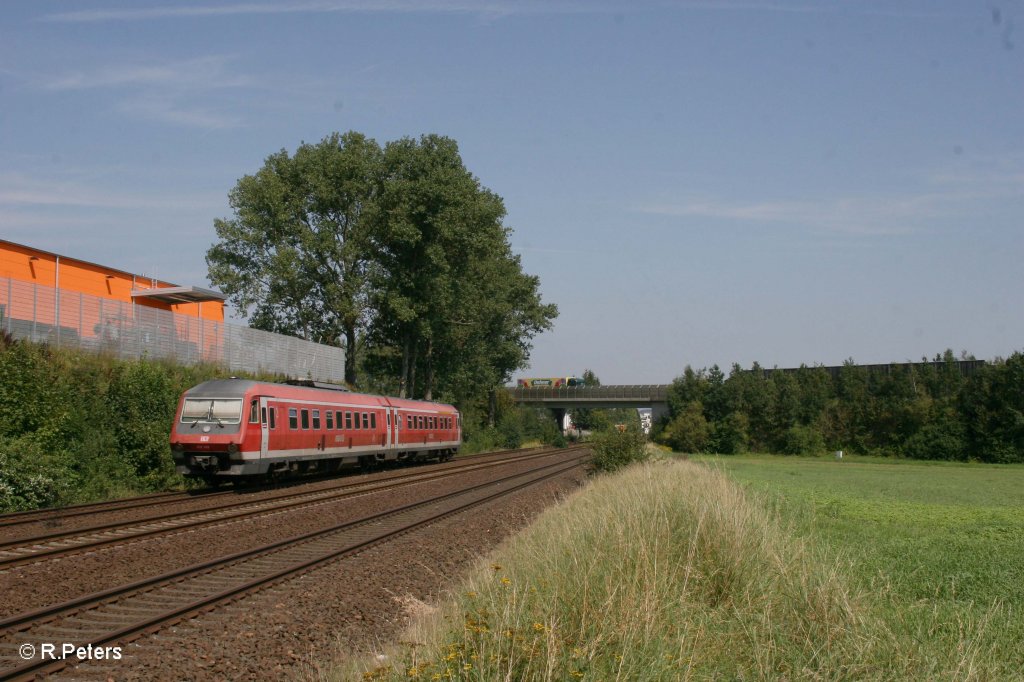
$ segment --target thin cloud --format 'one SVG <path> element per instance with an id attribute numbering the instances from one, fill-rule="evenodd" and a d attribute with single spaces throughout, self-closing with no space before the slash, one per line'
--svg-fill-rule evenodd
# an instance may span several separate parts
<path id="1" fill-rule="evenodd" d="M 223 205 L 223 197 L 190 195 L 186 197 L 150 196 L 143 194 L 112 190 L 71 181 L 32 178 L 18 173 L 0 174 L 0 208 L 12 206 L 61 207 L 77 207 L 115 209 L 176 210 L 184 206 L 194 208 L 207 206 L 211 210 L 220 210 Z"/>
<path id="2" fill-rule="evenodd" d="M 273 15 L 307 13 L 435 13 L 479 15 L 489 18 L 519 15 L 568 14 L 617 14 L 644 10 L 635 4 L 616 0 L 605 2 L 574 0 L 492 0 L 488 1 L 466 0 L 323 0 L 318 2 L 209 4 L 205 5 L 96 9 L 55 13 L 41 17 L 44 21 L 74 23 L 200 18 L 246 15 Z M 816 13 L 833 11 L 838 8 L 815 3 L 759 2 L 755 0 L 683 0 L 662 2 L 661 7 L 683 10 L 712 11 L 756 11 L 798 13 Z"/>
<path id="3" fill-rule="evenodd" d="M 61 75 L 43 83 L 43 89 L 58 91 L 126 87 L 171 87 L 186 90 L 203 90 L 219 88 L 244 87 L 255 84 L 252 78 L 226 73 L 226 66 L 231 59 L 224 56 L 208 56 L 184 61 L 158 64 L 105 67 L 88 72 L 82 71 Z"/>
<path id="4" fill-rule="evenodd" d="M 78 23 L 234 16 L 239 15 L 270 15 L 304 13 L 360 12 L 385 13 L 460 13 L 492 16 L 497 15 L 552 13 L 571 13 L 595 11 L 584 3 L 508 2 L 476 2 L 472 0 L 435 0 L 431 1 L 405 0 L 376 1 L 372 0 L 342 0 L 322 2 L 302 2 L 282 4 L 249 3 L 154 7 L 135 9 L 98 9 L 56 13 L 41 17 L 45 21 Z"/>
<path id="5" fill-rule="evenodd" d="M 950 197 L 939 193 L 902 197 L 862 197 L 815 201 L 783 201 L 751 203 L 730 202 L 717 199 L 693 198 L 675 202 L 655 203 L 637 207 L 642 213 L 676 217 L 697 217 L 729 220 L 759 224 L 773 224 L 786 223 L 822 231 L 860 235 L 893 236 L 910 234 L 921 230 L 923 222 L 940 216 Z"/>
<path id="6" fill-rule="evenodd" d="M 210 130 L 221 130 L 242 126 L 240 117 L 219 112 L 209 104 L 231 89 L 256 88 L 261 86 L 257 80 L 246 75 L 231 72 L 229 67 L 234 58 L 222 55 L 212 55 L 181 61 L 109 66 L 66 73 L 43 80 L 39 88 L 56 92 L 69 92 L 107 89 L 122 92 L 120 99 L 113 99 L 115 109 L 130 116 L 159 123 Z"/>

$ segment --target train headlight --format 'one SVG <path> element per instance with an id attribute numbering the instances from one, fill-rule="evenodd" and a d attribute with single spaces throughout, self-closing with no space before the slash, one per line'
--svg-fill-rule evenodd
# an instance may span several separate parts
<path id="1" fill-rule="evenodd" d="M 228 446 L 227 450 L 229 454 L 237 454 L 239 451 L 239 446 L 235 443 L 230 443 Z"/>
<path id="2" fill-rule="evenodd" d="M 184 446 L 181 442 L 176 442 L 171 445 L 172 451 L 176 453 L 180 453 L 184 451 Z"/>

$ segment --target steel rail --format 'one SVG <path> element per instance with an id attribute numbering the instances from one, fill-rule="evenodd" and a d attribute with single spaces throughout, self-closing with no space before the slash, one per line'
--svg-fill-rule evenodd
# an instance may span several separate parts
<path id="1" fill-rule="evenodd" d="M 452 475 L 550 456 L 557 453 L 559 449 L 547 449 L 515 456 L 480 462 L 461 462 L 440 470 L 398 472 L 398 475 L 375 481 L 344 482 L 334 487 L 312 491 L 286 493 L 259 500 L 251 500 L 198 510 L 189 510 L 140 519 L 80 528 L 0 543 L 0 552 L 14 552 L 57 541 L 82 538 L 86 541 L 71 545 L 63 544 L 0 558 L 0 570 L 64 557 L 114 545 L 127 544 L 136 540 L 162 535 L 169 535 L 215 525 L 332 502 L 355 496 L 375 493 L 445 477 Z M 90 540 L 87 536 L 135 528 L 141 530 Z M 167 524 L 176 521 L 182 522 L 149 529 L 154 524 Z"/>
<path id="2" fill-rule="evenodd" d="M 112 631 L 103 632 L 76 643 L 79 647 L 91 645 L 95 647 L 130 641 L 196 614 L 201 613 L 314 569 L 332 560 L 348 556 L 426 525 L 560 475 L 577 467 L 588 457 L 584 454 L 575 456 L 568 462 L 562 461 L 468 487 L 427 500 L 408 504 L 380 513 L 372 514 L 325 529 L 193 566 L 0 621 L 0 633 L 7 639 L 18 635 L 31 638 L 30 630 L 60 619 L 62 628 L 70 624 L 64 620 L 96 609 L 118 604 L 137 595 L 147 595 L 152 599 L 159 598 L 153 591 L 166 586 L 182 588 L 189 601 L 132 622 Z M 210 574 L 219 568 L 236 567 L 287 551 L 315 541 L 378 525 L 387 519 L 427 510 L 425 517 L 403 522 L 397 528 L 376 530 L 366 537 L 339 539 L 342 544 L 250 579 L 219 589 L 219 585 L 204 589 L 208 594 L 196 600 L 186 589 L 191 578 L 216 579 Z M 39 674 L 51 673 L 75 663 L 64 658 L 57 660 L 33 660 L 18 666 L 0 669 L 0 680 L 26 679 Z M 427 509 L 446 501 L 456 501 L 455 507 L 431 511 Z M 526 480 L 494 492 L 484 490 L 525 478 Z M 456 498 L 468 496 L 483 491 L 484 496 L 459 503 Z M 139 606 L 147 611 L 156 608 L 151 604 Z M 62 635 L 67 642 L 71 640 L 65 628 Z M 95 631 L 96 623 L 89 623 L 90 631 Z"/>
<path id="3" fill-rule="evenodd" d="M 132 509 L 232 495 L 237 495 L 241 492 L 255 493 L 318 482 L 338 477 L 336 472 L 322 476 L 299 478 L 281 481 L 247 490 L 218 490 L 214 488 L 199 489 L 194 491 L 171 491 L 106 501 L 85 503 L 56 508 L 27 510 L 0 514 L 0 531 L 19 525 L 34 523 L 60 522 L 70 518 L 105 513 L 112 513 Z M 508 455 L 526 451 L 534 448 L 515 449 L 472 454 L 459 457 L 459 461 L 481 458 L 503 454 Z"/>

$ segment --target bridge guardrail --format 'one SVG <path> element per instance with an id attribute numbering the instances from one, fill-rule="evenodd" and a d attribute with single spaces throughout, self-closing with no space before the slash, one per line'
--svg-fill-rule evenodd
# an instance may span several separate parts
<path id="1" fill-rule="evenodd" d="M 570 400 L 575 401 L 594 401 L 633 400 L 640 401 L 663 402 L 667 400 L 669 385 L 611 385 L 592 387 L 560 387 L 556 388 L 538 387 L 515 387 L 508 390 L 518 402 Z"/>

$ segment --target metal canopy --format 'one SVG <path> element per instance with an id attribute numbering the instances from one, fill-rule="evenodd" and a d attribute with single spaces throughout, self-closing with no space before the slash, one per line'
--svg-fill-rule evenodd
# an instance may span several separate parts
<path id="1" fill-rule="evenodd" d="M 198 303 L 206 301 L 225 301 L 226 297 L 223 293 L 192 286 L 179 286 L 175 287 L 154 288 L 130 291 L 132 299 L 145 298 L 171 304 L 192 303 Z"/>

